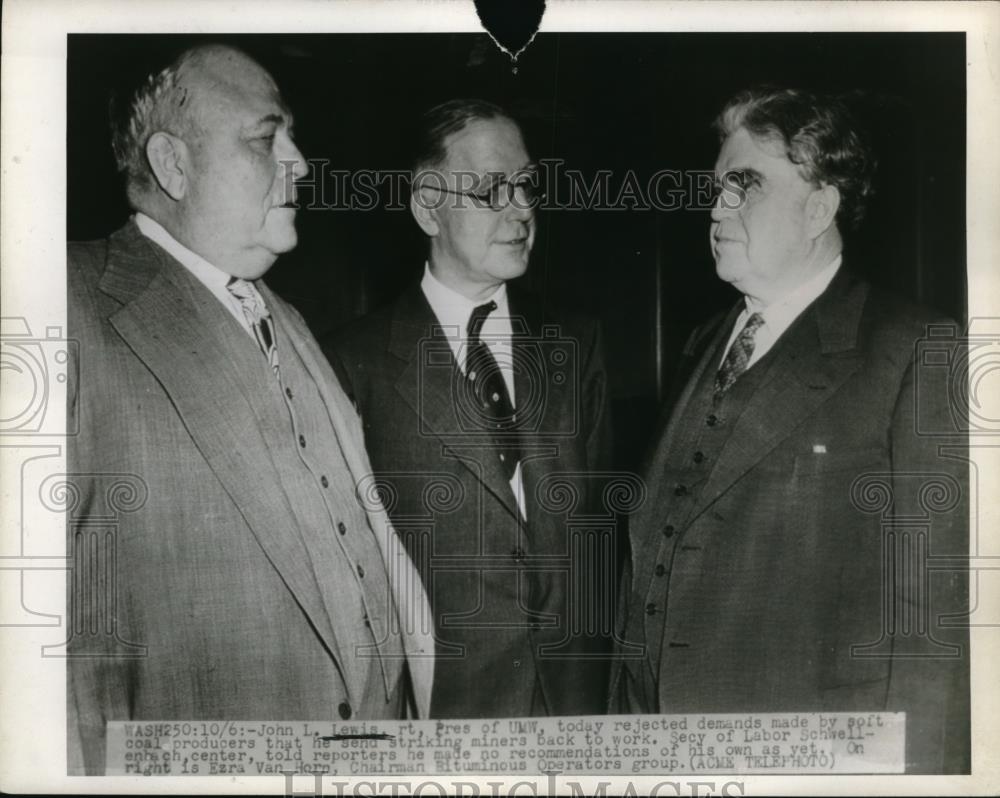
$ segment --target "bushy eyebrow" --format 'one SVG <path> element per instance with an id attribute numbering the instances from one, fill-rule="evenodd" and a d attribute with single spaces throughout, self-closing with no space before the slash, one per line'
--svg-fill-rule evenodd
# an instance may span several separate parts
<path id="1" fill-rule="evenodd" d="M 294 121 L 290 113 L 282 114 L 271 113 L 264 116 L 255 121 L 251 127 L 253 130 L 270 124 L 274 124 L 278 126 L 284 125 L 288 130 L 293 129 Z"/>
<path id="2" fill-rule="evenodd" d="M 720 180 L 725 180 L 727 176 L 733 175 L 752 180 L 760 183 L 765 180 L 764 174 L 753 168 L 740 168 L 738 167 L 725 170 L 720 177 Z"/>

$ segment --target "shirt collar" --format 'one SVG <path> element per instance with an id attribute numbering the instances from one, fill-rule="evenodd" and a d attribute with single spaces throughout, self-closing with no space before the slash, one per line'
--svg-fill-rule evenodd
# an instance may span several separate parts
<path id="1" fill-rule="evenodd" d="M 425 267 L 421 284 L 421 288 L 441 326 L 450 330 L 457 328 L 459 338 L 466 338 L 468 322 L 472 312 L 475 308 L 492 300 L 497 303 L 497 308 L 489 318 L 504 318 L 509 316 L 506 288 L 506 284 L 502 283 L 491 296 L 479 301 L 471 300 L 455 291 L 436 278 L 430 271 L 429 263 L 425 263 Z"/>
<path id="2" fill-rule="evenodd" d="M 769 327 L 784 330 L 808 306 L 824 292 L 836 274 L 842 262 L 842 255 L 838 254 L 829 265 L 788 294 L 764 308 L 745 297 L 746 314 L 759 313 Z"/>
<path id="3" fill-rule="evenodd" d="M 135 215 L 135 222 L 141 232 L 148 238 L 160 246 L 190 271 L 207 287 L 217 293 L 220 289 L 224 289 L 231 279 L 231 275 L 227 274 L 181 244 L 160 224 L 150 217 L 138 211 Z"/>

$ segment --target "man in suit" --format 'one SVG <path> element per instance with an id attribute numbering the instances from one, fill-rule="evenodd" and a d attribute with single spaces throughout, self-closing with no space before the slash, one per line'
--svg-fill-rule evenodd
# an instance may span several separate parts
<path id="1" fill-rule="evenodd" d="M 370 471 L 358 417 L 300 316 L 259 280 L 280 254 L 296 246 L 294 181 L 308 169 L 291 136 L 292 119 L 270 74 L 245 54 L 229 47 L 207 44 L 187 51 L 140 86 L 116 123 L 114 147 L 135 216 L 107 240 L 69 245 L 69 329 L 79 344 L 79 362 L 72 364 L 68 413 L 81 432 L 70 440 L 70 548 L 76 560 L 70 587 L 68 662 L 69 767 L 75 773 L 104 771 L 106 722 L 146 719 L 346 720 L 428 713 L 434 642 L 419 620 L 430 615 L 418 578 L 376 498 L 357 499 L 356 484 Z"/>
<path id="2" fill-rule="evenodd" d="M 966 631 L 967 443 L 959 434 L 944 441 L 921 430 L 953 430 L 947 386 L 914 355 L 935 316 L 880 291 L 850 273 L 842 253 L 842 230 L 860 221 L 871 186 L 872 160 L 844 105 L 803 91 L 760 89 L 735 96 L 716 120 L 722 144 L 715 169 L 722 190 L 711 213 L 711 245 L 718 275 L 743 295 L 732 311 L 696 331 L 684 351 L 678 390 L 645 471 L 649 500 L 632 518 L 630 584 L 620 635 L 646 647 L 646 658 L 616 662 L 612 680 L 612 709 L 632 712 L 905 711 L 907 771 L 952 772 L 968 769 L 968 649 Z"/>
<path id="3" fill-rule="evenodd" d="M 519 127 L 503 109 L 480 100 L 453 100 L 431 109 L 423 116 L 414 169 L 411 211 L 430 244 L 423 275 L 393 303 L 357 321 L 323 347 L 360 408 L 367 446 L 388 511 L 422 574 L 436 620 L 437 666 L 431 713 L 437 717 L 503 717 L 594 712 L 602 710 L 610 629 L 593 620 L 612 588 L 607 574 L 599 575 L 590 546 L 608 543 L 600 533 L 577 530 L 572 521 L 595 508 L 595 485 L 605 446 L 606 387 L 597 329 L 591 321 L 554 313 L 507 282 L 525 274 L 535 234 L 534 177 Z"/>

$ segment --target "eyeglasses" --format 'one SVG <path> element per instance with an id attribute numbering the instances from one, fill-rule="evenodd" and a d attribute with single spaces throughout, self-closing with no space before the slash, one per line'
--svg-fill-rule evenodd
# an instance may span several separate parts
<path id="1" fill-rule="evenodd" d="M 519 210 L 533 209 L 545 199 L 545 193 L 536 184 L 538 175 L 532 175 L 513 182 L 503 179 L 490 184 L 484 191 L 463 191 L 455 190 L 431 183 L 423 183 L 417 188 L 428 188 L 450 194 L 467 197 L 479 208 L 488 208 L 493 211 L 499 211 L 511 205 Z M 517 200 L 517 194 L 520 190 L 523 202 Z"/>

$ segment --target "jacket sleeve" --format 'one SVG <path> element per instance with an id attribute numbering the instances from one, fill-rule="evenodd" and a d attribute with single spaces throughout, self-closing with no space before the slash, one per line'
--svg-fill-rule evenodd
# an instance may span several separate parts
<path id="1" fill-rule="evenodd" d="M 95 437 L 101 435 L 89 414 L 106 403 L 109 380 L 106 363 L 101 361 L 101 318 L 94 292 L 105 258 L 104 244 L 70 245 L 67 260 L 67 295 L 68 338 L 74 342 L 67 364 L 67 430 L 74 432 L 66 437 L 67 467 L 66 552 L 73 565 L 67 572 L 66 645 L 67 772 L 71 775 L 100 775 L 104 773 L 107 718 L 128 718 L 129 659 L 121 658 L 116 635 L 103 634 L 109 623 L 119 624 L 120 616 L 109 617 L 105 599 L 115 589 L 114 572 L 107 569 L 95 545 L 107 545 L 108 534 L 94 535 L 73 520 L 87 508 L 104 506 L 107 484 L 106 466 L 93 458 L 99 447 Z M 91 578 L 80 578 L 80 569 Z"/>
<path id="2" fill-rule="evenodd" d="M 887 710 L 907 712 L 907 773 L 969 773 L 969 695 L 968 582 L 970 467 L 967 435 L 959 429 L 964 409 L 953 400 L 965 392 L 952 390 L 957 374 L 939 364 L 922 361 L 919 343 L 914 360 L 904 375 L 891 425 L 892 501 L 889 518 L 892 528 L 885 533 L 887 597 L 891 597 L 888 630 L 892 648 Z M 958 335 L 950 348 L 950 363 L 965 356 Z"/>

